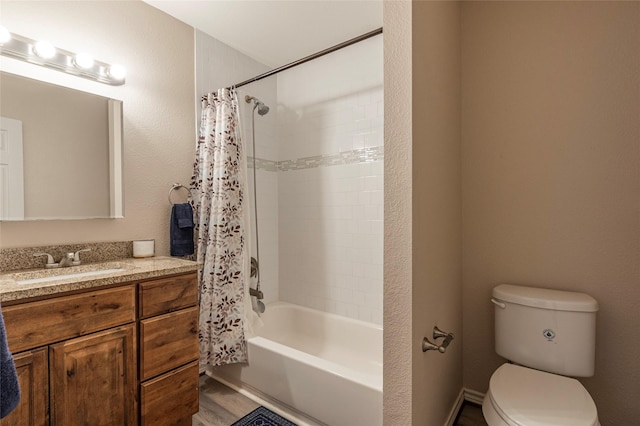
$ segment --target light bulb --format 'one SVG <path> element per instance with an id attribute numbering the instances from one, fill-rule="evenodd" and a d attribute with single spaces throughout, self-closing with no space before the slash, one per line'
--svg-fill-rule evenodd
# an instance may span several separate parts
<path id="1" fill-rule="evenodd" d="M 78 53 L 74 58 L 74 64 L 78 67 L 84 69 L 89 69 L 93 67 L 94 63 L 94 62 L 93 58 L 89 55 L 85 53 Z"/>
<path id="2" fill-rule="evenodd" d="M 109 66 L 108 72 L 109 76 L 110 76 L 116 80 L 123 80 L 126 74 L 126 72 L 123 66 L 116 64 Z"/>
<path id="3" fill-rule="evenodd" d="M 0 26 L 0 44 L 2 44 L 8 42 L 10 39 L 11 41 L 11 34 L 4 26 Z"/>
<path id="4" fill-rule="evenodd" d="M 50 59 L 56 55 L 56 49 L 52 44 L 47 41 L 42 40 L 37 42 L 34 46 L 34 53 L 41 58 L 46 59 Z"/>

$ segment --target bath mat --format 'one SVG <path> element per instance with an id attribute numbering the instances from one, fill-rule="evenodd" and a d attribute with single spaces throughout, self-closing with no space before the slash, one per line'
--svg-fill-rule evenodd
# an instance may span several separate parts
<path id="1" fill-rule="evenodd" d="M 296 424 L 284 418 L 262 406 L 261 406 L 256 409 L 231 425 L 232 426 L 297 426 Z"/>

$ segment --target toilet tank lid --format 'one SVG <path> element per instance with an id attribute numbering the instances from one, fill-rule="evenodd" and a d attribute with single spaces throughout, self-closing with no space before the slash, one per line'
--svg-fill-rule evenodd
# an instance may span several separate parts
<path id="1" fill-rule="evenodd" d="M 594 312 L 598 311 L 598 302 L 592 297 L 584 293 L 573 292 L 506 284 L 501 284 L 493 288 L 492 294 L 494 298 L 504 302 L 508 302 L 533 307 L 555 310 L 579 312 Z"/>

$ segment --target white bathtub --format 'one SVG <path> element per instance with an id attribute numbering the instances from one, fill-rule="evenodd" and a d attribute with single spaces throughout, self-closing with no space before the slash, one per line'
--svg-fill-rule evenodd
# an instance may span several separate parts
<path id="1" fill-rule="evenodd" d="M 249 363 L 214 367 L 213 374 L 241 388 L 253 388 L 329 426 L 382 425 L 382 328 L 375 325 L 283 302 L 268 304 L 263 316 L 264 326 L 256 331 L 257 336 L 248 339 Z"/>

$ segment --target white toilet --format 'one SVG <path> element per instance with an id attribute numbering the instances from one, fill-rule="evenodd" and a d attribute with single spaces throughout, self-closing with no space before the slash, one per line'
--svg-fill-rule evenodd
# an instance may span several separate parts
<path id="1" fill-rule="evenodd" d="M 493 289 L 493 297 L 495 320 L 495 348 L 497 353 L 515 364 L 507 363 L 502 365 L 493 373 L 482 407 L 485 420 L 489 426 L 599 426 L 595 403 L 581 383 L 574 379 L 566 376 L 589 377 L 594 375 L 597 301 L 587 294 L 502 284 Z"/>

